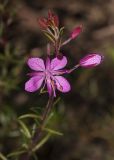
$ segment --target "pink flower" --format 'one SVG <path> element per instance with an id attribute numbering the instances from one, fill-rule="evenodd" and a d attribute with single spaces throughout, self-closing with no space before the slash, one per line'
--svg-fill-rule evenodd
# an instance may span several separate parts
<path id="1" fill-rule="evenodd" d="M 71 88 L 69 82 L 62 76 L 61 75 L 67 72 L 64 70 L 60 70 L 62 69 L 66 66 L 67 62 L 67 59 L 64 55 L 63 58 L 61 60 L 57 58 L 55 58 L 50 61 L 50 59 L 48 58 L 46 59 L 46 63 L 45 65 L 43 59 L 39 58 L 29 58 L 27 63 L 29 67 L 33 70 L 35 71 L 31 73 L 28 74 L 32 77 L 25 83 L 25 90 L 29 92 L 33 92 L 37 91 L 42 85 L 44 81 L 44 87 L 46 83 L 47 84 L 47 88 L 49 95 L 53 95 L 56 96 L 55 89 L 59 90 L 59 91 L 64 93 L 70 91 Z"/>
<path id="2" fill-rule="evenodd" d="M 103 58 L 104 57 L 99 54 L 94 53 L 92 54 L 86 55 L 85 57 L 80 60 L 79 64 L 81 67 L 88 68 L 92 68 L 98 65 L 102 62 Z"/>

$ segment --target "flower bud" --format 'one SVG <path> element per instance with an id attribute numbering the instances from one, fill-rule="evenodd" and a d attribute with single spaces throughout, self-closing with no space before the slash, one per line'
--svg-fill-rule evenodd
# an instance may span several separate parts
<path id="1" fill-rule="evenodd" d="M 77 26 L 79 27 L 74 28 L 72 32 L 71 31 L 71 36 L 70 34 L 71 39 L 75 39 L 82 31 L 82 26 Z"/>
<path id="2" fill-rule="evenodd" d="M 47 23 L 47 19 L 45 18 L 41 18 L 37 20 L 39 21 L 38 22 L 41 29 L 47 29 L 48 25 Z"/>
<path id="3" fill-rule="evenodd" d="M 58 27 L 59 25 L 59 19 L 57 15 L 54 15 L 53 18 L 55 26 Z"/>
<path id="4" fill-rule="evenodd" d="M 79 64 L 81 67 L 88 68 L 92 68 L 98 65 L 102 62 L 103 58 L 104 57 L 98 54 L 94 53 L 92 54 L 86 55 L 85 57 L 80 60 Z"/>
<path id="5" fill-rule="evenodd" d="M 59 20 L 58 16 L 54 14 L 54 13 L 49 10 L 48 13 L 48 21 L 52 23 L 53 25 L 53 22 L 55 26 L 58 27 L 59 25 Z"/>
<path id="6" fill-rule="evenodd" d="M 48 19 L 52 19 L 53 15 L 54 15 L 50 9 L 48 12 Z"/>

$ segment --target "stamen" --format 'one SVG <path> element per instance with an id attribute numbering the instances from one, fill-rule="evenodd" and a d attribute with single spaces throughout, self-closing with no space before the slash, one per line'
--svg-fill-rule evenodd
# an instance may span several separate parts
<path id="1" fill-rule="evenodd" d="M 59 88 L 62 92 L 63 88 L 61 85 Z"/>
<path id="2" fill-rule="evenodd" d="M 55 82 L 56 84 L 56 80 L 57 81 L 59 85 L 59 88 L 62 92 L 63 88 L 61 84 L 60 84 L 58 80 L 54 77 L 56 79 Z"/>
<path id="3" fill-rule="evenodd" d="M 54 96 L 55 97 L 56 97 L 55 88 L 55 81 L 51 80 L 51 85 L 53 90 Z"/>
<path id="4" fill-rule="evenodd" d="M 40 91 L 40 93 L 43 93 L 45 88 L 46 83 L 46 79 L 45 78 L 43 86 Z"/>

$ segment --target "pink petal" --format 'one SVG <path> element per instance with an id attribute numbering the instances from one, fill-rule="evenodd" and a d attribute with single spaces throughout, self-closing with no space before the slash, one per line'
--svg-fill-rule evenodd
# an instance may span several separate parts
<path id="1" fill-rule="evenodd" d="M 65 92 L 69 92 L 71 89 L 71 87 L 69 83 L 64 77 L 60 76 L 54 76 L 55 78 L 56 83 L 57 87 L 58 90 L 64 93 Z"/>
<path id="2" fill-rule="evenodd" d="M 46 62 L 46 69 L 49 70 L 50 70 L 50 59 L 51 58 L 47 57 Z"/>
<path id="3" fill-rule="evenodd" d="M 98 65 L 102 62 L 103 57 L 101 55 L 94 53 L 92 54 L 86 55 L 85 57 L 81 59 L 79 63 L 81 67 L 90 68 L 94 67 Z"/>
<path id="4" fill-rule="evenodd" d="M 51 62 L 51 69 L 53 70 L 57 70 L 61 69 L 65 67 L 67 63 L 67 59 L 64 55 L 62 59 L 54 58 Z"/>
<path id="5" fill-rule="evenodd" d="M 27 75 L 32 77 L 37 76 L 43 76 L 45 74 L 42 72 L 30 72 L 32 73 L 28 73 Z"/>
<path id="6" fill-rule="evenodd" d="M 44 61 L 40 58 L 29 58 L 27 63 L 29 67 L 33 70 L 38 71 L 44 71 L 45 69 Z"/>
<path id="7" fill-rule="evenodd" d="M 40 88 L 43 82 L 44 78 L 44 76 L 35 76 L 31 78 L 30 77 L 30 81 L 29 79 L 25 84 L 25 90 L 29 92 L 34 92 Z"/>

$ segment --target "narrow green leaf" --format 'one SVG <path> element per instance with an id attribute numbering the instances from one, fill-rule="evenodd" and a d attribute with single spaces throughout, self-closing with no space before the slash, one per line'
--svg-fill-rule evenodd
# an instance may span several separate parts
<path id="1" fill-rule="evenodd" d="M 17 156 L 18 155 L 22 154 L 27 151 L 21 150 L 19 151 L 13 152 L 7 155 L 7 157 Z"/>
<path id="2" fill-rule="evenodd" d="M 29 113 L 31 114 L 26 114 L 19 117 L 18 116 L 19 121 L 21 119 L 28 118 L 32 118 L 41 119 L 41 116 L 35 115 L 37 114 L 33 114 Z"/>
<path id="3" fill-rule="evenodd" d="M 60 35 L 62 35 L 64 30 L 64 27 L 60 28 Z"/>
<path id="4" fill-rule="evenodd" d="M 22 128 L 23 132 L 26 136 L 27 138 L 31 138 L 31 135 L 29 130 L 23 121 L 19 120 L 18 121 Z"/>
<path id="5" fill-rule="evenodd" d="M 44 126 L 46 126 L 54 115 L 54 112 L 51 112 L 47 118 L 47 120 L 45 122 Z M 54 106 L 60 101 L 60 97 L 58 97 L 55 101 L 53 105 Z"/>
<path id="6" fill-rule="evenodd" d="M 45 144 L 47 142 L 51 135 L 52 134 L 48 133 L 35 147 L 31 150 L 34 152 L 39 149 L 39 148 L 43 146 L 43 144 Z"/>
<path id="7" fill-rule="evenodd" d="M 25 143 L 23 143 L 22 146 L 24 149 L 28 149 L 28 145 Z"/>
<path id="8" fill-rule="evenodd" d="M 42 129 L 50 133 L 51 134 L 60 135 L 58 136 L 63 136 L 63 133 L 53 130 L 48 128 L 46 128 Z"/>
<path id="9" fill-rule="evenodd" d="M 54 41 L 52 37 L 47 33 L 44 32 L 44 33 L 54 44 Z"/>
<path id="10" fill-rule="evenodd" d="M 0 155 L 1 160 L 7 160 L 7 159 L 1 152 Z"/>
<path id="11" fill-rule="evenodd" d="M 47 118 L 47 119 L 44 124 L 45 127 L 49 122 L 50 120 L 54 115 L 54 112 L 53 112 L 51 113 L 50 113 L 48 117 Z"/>
<path id="12" fill-rule="evenodd" d="M 31 107 L 30 110 L 36 114 L 39 115 L 40 112 L 41 114 L 42 110 L 41 106 L 37 106 L 35 107 Z"/>
<path id="13" fill-rule="evenodd" d="M 53 105 L 54 106 L 59 102 L 61 98 L 59 96 L 55 101 Z"/>
<path id="14" fill-rule="evenodd" d="M 43 89 L 45 88 L 41 88 L 40 93 L 41 94 L 49 92 L 46 90 Z"/>

